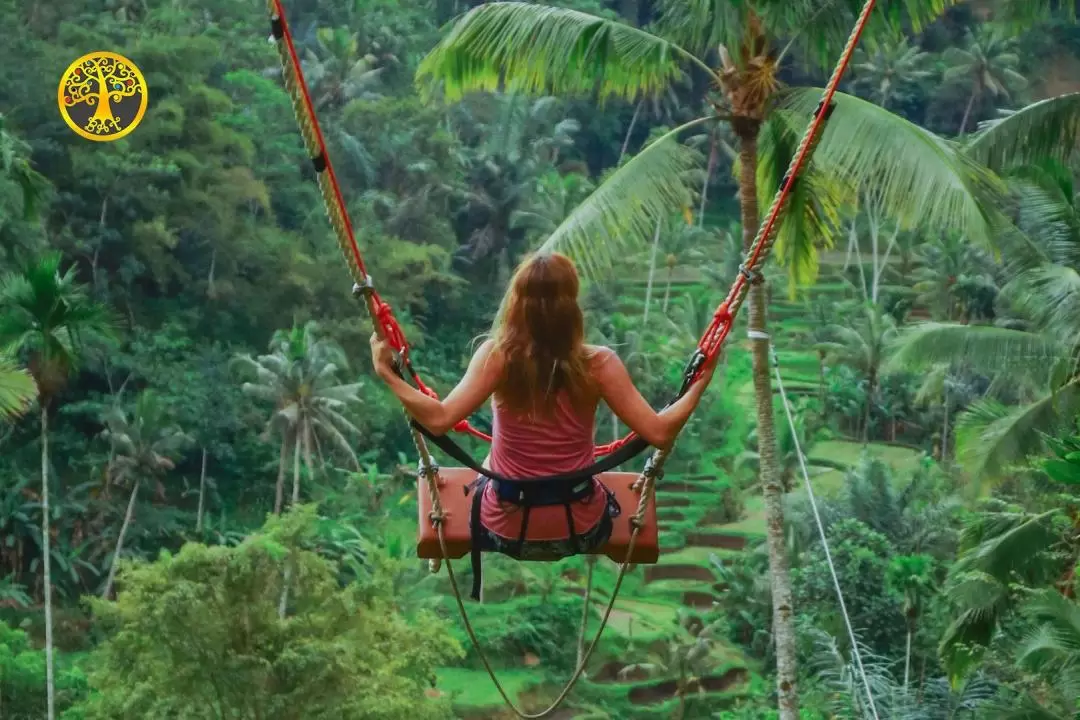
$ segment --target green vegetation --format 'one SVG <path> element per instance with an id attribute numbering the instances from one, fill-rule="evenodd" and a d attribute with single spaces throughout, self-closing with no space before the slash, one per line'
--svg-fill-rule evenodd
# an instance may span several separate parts
<path id="1" fill-rule="evenodd" d="M 415 558 L 417 464 L 400 408 L 368 368 L 368 323 L 329 227 L 281 78 L 263 7 L 236 0 L 7 3 L 0 2 L 7 37 L 0 80 L 0 717 L 18 719 L 508 718 L 457 616 L 447 577 Z M 631 569 L 594 658 L 557 718 L 859 720 L 873 718 L 832 584 L 836 567 L 879 718 L 1079 719 L 1080 581 L 1080 161 L 1080 43 L 1073 4 L 1019 0 L 881 0 L 842 86 L 836 110 L 779 235 L 775 256 L 732 331 L 722 369 L 679 441 L 657 490 L 661 561 Z M 441 394 L 453 385 L 492 318 L 508 274 L 526 252 L 541 246 L 569 251 L 582 267 L 589 340 L 617 348 L 650 403 L 663 404 L 737 269 L 861 5 L 857 0 L 563 0 L 547 5 L 446 0 L 351 0 L 284 3 L 359 241 L 373 277 L 412 341 L 417 368 Z M 522 564 L 494 555 L 485 564 L 486 603 L 467 605 L 498 676 L 516 702 L 538 710 L 559 693 L 609 601 L 618 568 L 607 559 Z M 82 53 L 116 50 L 140 66 L 151 92 L 142 125 L 116 143 L 89 143 L 68 130 L 53 102 L 58 73 Z M 745 339 L 747 329 L 767 330 L 794 421 L 789 427 L 767 342 Z M 596 437 L 603 442 L 627 430 L 602 407 Z M 817 503 L 815 514 L 802 480 L 801 449 Z"/>

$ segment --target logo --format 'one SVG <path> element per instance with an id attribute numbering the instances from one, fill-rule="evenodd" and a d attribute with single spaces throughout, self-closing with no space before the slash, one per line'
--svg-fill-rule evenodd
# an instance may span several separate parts
<path id="1" fill-rule="evenodd" d="M 133 131 L 141 121 L 147 106 L 147 86 L 141 72 L 130 60 L 116 53 L 101 51 L 87 54 L 73 62 L 64 73 L 58 87 L 58 103 L 60 112 L 68 126 L 77 134 L 92 141 L 104 142 L 118 140 Z"/>

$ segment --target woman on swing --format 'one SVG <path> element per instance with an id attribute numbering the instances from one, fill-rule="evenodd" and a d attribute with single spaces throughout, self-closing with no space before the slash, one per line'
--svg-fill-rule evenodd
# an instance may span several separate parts
<path id="1" fill-rule="evenodd" d="M 536 254 L 523 261 L 514 274 L 489 339 L 479 346 L 459 384 L 442 400 L 429 397 L 407 383 L 394 372 L 392 349 L 375 333 L 370 338 L 375 371 L 402 403 L 409 415 L 435 435 L 443 435 L 492 397 L 493 423 L 491 450 L 482 467 L 504 476 L 522 480 L 569 474 L 593 464 L 595 413 L 601 400 L 637 435 L 654 447 L 668 448 L 697 405 L 716 367 L 715 358 L 681 399 L 656 413 L 635 387 L 623 362 L 607 347 L 585 345 L 583 313 L 578 303 L 579 279 L 572 262 L 562 254 Z M 480 512 L 482 548 L 522 559 L 554 559 L 596 551 L 608 541 L 618 506 L 599 480 L 593 477 L 570 503 L 558 502 L 530 507 L 528 514 L 498 491 L 498 483 L 483 482 Z"/>

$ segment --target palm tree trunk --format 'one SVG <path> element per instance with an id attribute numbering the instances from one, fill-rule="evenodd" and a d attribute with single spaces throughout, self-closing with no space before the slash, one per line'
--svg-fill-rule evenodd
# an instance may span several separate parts
<path id="1" fill-rule="evenodd" d="M 906 643 L 905 662 L 903 687 L 906 694 L 909 686 L 912 639 L 912 631 L 910 627 L 907 633 Z"/>
<path id="2" fill-rule="evenodd" d="M 302 436 L 306 439 L 306 422 L 302 421 L 297 424 L 294 436 L 294 471 L 291 508 L 295 509 L 299 501 L 300 475 L 300 448 Z M 278 611 L 279 619 L 285 619 L 292 572 L 292 564 L 290 560 L 286 560 L 286 566 L 284 572 L 282 591 L 279 602 Z M 310 452 L 308 452 L 308 461 L 310 464 Z"/>
<path id="3" fill-rule="evenodd" d="M 658 217 L 653 239 L 651 253 L 645 300 L 643 313 L 642 330 L 646 326 L 651 303 L 652 291 L 655 273 L 658 248 L 662 225 L 662 221 Z"/>
<path id="4" fill-rule="evenodd" d="M 312 430 L 309 422 L 305 422 L 304 429 L 304 443 L 305 463 L 307 470 L 309 480 L 314 479 L 314 472 L 312 448 Z M 294 503 L 299 499 L 296 496 Z"/>
<path id="5" fill-rule="evenodd" d="M 869 432 L 874 392 L 876 388 L 876 373 L 872 372 L 868 375 L 867 394 L 864 411 L 862 434 L 862 440 L 864 444 L 869 443 Z"/>
<path id="6" fill-rule="evenodd" d="M 585 560 L 587 569 L 586 582 L 582 615 L 577 643 L 577 664 L 580 665 L 584 658 L 585 650 L 585 641 L 590 611 L 591 593 L 593 585 L 594 571 L 596 560 L 596 555 L 588 555 Z"/>
<path id="7" fill-rule="evenodd" d="M 48 443 L 48 420 L 47 399 L 42 397 L 40 414 L 41 428 L 42 528 L 42 538 L 46 645 L 47 703 L 47 720 L 55 720 L 55 693 L 52 604 L 50 515 L 48 466 L 49 462 Z"/>
<path id="8" fill-rule="evenodd" d="M 972 93 L 967 104 L 958 133 L 958 135 L 962 135 L 965 131 L 974 103 L 978 95 L 978 88 L 972 92 Z"/>
<path id="9" fill-rule="evenodd" d="M 819 400 L 821 407 L 822 417 L 826 411 L 826 388 L 825 365 L 825 352 L 818 350 L 819 368 Z"/>
<path id="10" fill-rule="evenodd" d="M 785 543 L 783 501 L 783 490 L 778 469 L 769 356 L 769 341 L 766 334 L 766 302 L 765 287 L 762 283 L 751 286 L 749 300 L 749 331 L 758 336 L 751 340 L 752 354 L 752 373 L 756 406 L 760 479 L 764 500 L 773 606 L 774 637 L 776 645 L 778 703 L 780 720 L 798 720 L 799 711 L 792 589 Z M 739 188 L 740 208 L 744 248 L 750 248 L 759 224 L 756 181 L 757 155 L 757 128 L 740 136 L 739 156 L 740 166 Z"/>
<path id="11" fill-rule="evenodd" d="M 207 469 L 207 450 L 203 446 L 202 451 L 201 468 L 196 527 L 197 533 L 202 531 L 204 511 L 204 504 Z"/>
<path id="12" fill-rule="evenodd" d="M 275 494 L 274 515 L 280 515 L 282 508 L 284 496 L 284 485 L 285 471 L 287 460 L 288 438 L 287 434 L 283 431 L 279 460 L 279 466 Z"/>
<path id="13" fill-rule="evenodd" d="M 635 127 L 645 99 L 641 99 L 636 105 L 622 145 L 617 163 L 617 165 L 621 165 L 623 159 L 627 153 L 632 133 Z"/>
<path id="14" fill-rule="evenodd" d="M 948 450 L 949 414 L 949 404 L 948 391 L 947 386 L 943 390 L 944 418 L 943 420 L 941 446 L 941 461 L 943 465 L 947 466 Z"/>
<path id="15" fill-rule="evenodd" d="M 107 599 L 110 597 L 117 571 L 117 566 L 120 554 L 122 551 L 124 541 L 132 520 L 136 502 L 139 486 L 138 478 L 133 478 L 133 486 L 127 507 L 124 520 L 119 533 L 110 568 L 105 588 L 102 594 L 102 598 Z"/>
<path id="16" fill-rule="evenodd" d="M 302 423 L 297 425 L 294 435 L 294 450 L 292 498 L 291 506 L 295 506 L 299 502 L 300 486 L 300 449 L 301 441 Z"/>
<path id="17" fill-rule="evenodd" d="M 674 264 L 670 263 L 669 262 L 668 267 L 665 290 L 662 306 L 662 311 L 666 316 L 668 308 L 670 296 L 670 291 L 673 279 Z"/>

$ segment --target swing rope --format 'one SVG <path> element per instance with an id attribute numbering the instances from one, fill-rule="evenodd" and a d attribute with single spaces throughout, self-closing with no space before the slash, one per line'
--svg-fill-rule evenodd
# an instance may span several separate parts
<path id="1" fill-rule="evenodd" d="M 781 397 L 804 483 L 807 491 L 814 518 L 824 551 L 836 595 L 851 645 L 853 655 L 867 698 L 871 712 L 875 720 L 879 718 L 860 652 L 832 556 L 812 485 L 796 428 L 789 400 L 784 387 L 780 371 L 778 356 L 774 347 L 770 343 L 770 354 L 779 393 Z"/>
<path id="2" fill-rule="evenodd" d="M 292 35 L 286 22 L 281 0 L 267 0 L 271 21 L 271 33 L 281 61 L 284 86 L 290 96 L 299 127 L 314 168 L 329 219 L 354 282 L 353 294 L 363 297 L 374 327 L 396 353 L 399 370 L 408 373 L 420 391 L 437 398 L 412 367 L 407 340 L 389 305 L 378 295 L 362 258 L 303 73 Z M 759 267 L 768 259 L 792 188 L 820 140 L 821 132 L 834 106 L 833 98 L 876 1 L 867 0 L 807 129 L 770 208 L 766 222 L 759 229 L 740 272 L 724 301 L 718 306 L 687 367 L 687 377 L 698 378 L 705 364 L 719 354 L 751 285 L 764 282 Z M 600 625 L 583 658 L 554 702 L 541 713 L 527 714 L 519 709 L 499 682 L 482 648 L 469 620 L 448 553 L 443 530 L 445 512 L 441 504 L 439 470 L 419 429 L 409 426 L 420 458 L 418 471 L 425 479 L 433 508 L 428 518 L 435 528 L 457 605 L 473 646 L 507 706 L 522 720 L 537 720 L 553 713 L 575 686 L 600 639 L 615 604 L 658 479 L 662 477 L 668 451 L 655 449 L 633 488 L 640 493 L 638 507 L 631 519 L 632 532 L 626 555 Z M 635 438 L 632 433 L 619 440 L 594 448 L 597 455 L 610 454 Z M 453 428 L 458 432 L 465 432 L 490 442 L 490 436 L 478 431 L 464 419 Z M 431 569 L 437 571 L 441 560 L 432 560 Z"/>

